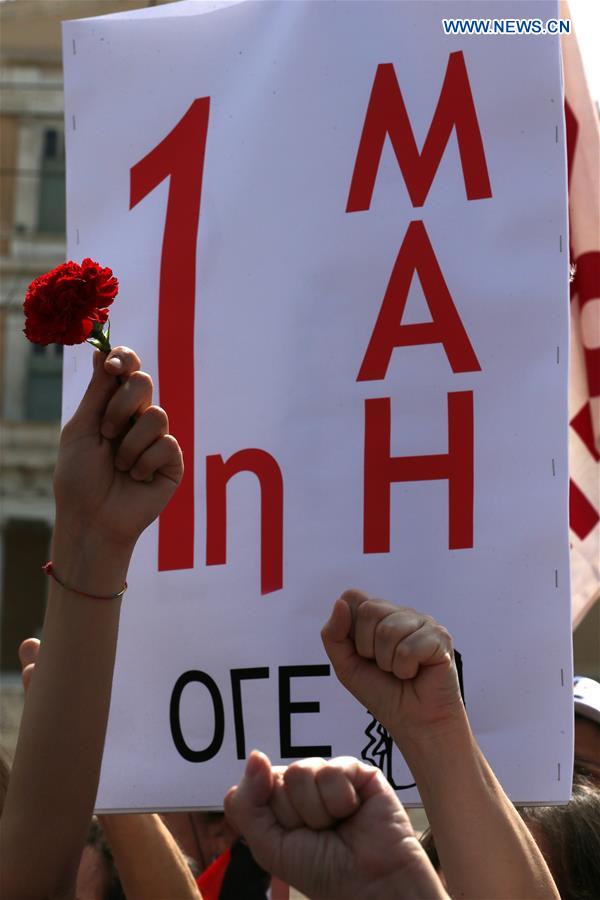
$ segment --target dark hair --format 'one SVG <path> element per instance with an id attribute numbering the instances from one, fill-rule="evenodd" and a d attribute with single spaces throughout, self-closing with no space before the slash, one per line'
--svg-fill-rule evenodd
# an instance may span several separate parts
<path id="1" fill-rule="evenodd" d="M 595 733 L 595 742 L 600 738 L 600 723 L 588 716 L 575 712 L 575 751 L 574 770 L 585 776 L 600 786 L 600 760 L 592 756 L 592 758 L 585 758 L 577 754 L 583 749 L 578 744 L 578 728 L 584 727 L 591 734 Z"/>
<path id="2" fill-rule="evenodd" d="M 93 816 L 88 832 L 86 841 L 86 845 L 96 850 L 101 859 L 106 879 L 106 885 L 103 900 L 126 900 L 125 896 L 115 864 L 113 858 L 112 854 L 97 818 Z"/>
<path id="3" fill-rule="evenodd" d="M 598 900 L 600 887 L 600 787 L 575 768 L 571 801 L 565 806 L 524 807 L 519 809 L 519 813 L 536 838 L 553 876 L 562 900 Z"/>
<path id="4" fill-rule="evenodd" d="M 432 830 L 429 826 L 420 836 L 419 840 L 429 860 L 437 872 L 441 872 L 441 866 Z"/>

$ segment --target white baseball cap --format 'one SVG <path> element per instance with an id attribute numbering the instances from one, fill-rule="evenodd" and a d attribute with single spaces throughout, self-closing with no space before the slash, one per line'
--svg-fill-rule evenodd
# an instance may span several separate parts
<path id="1" fill-rule="evenodd" d="M 579 676 L 574 676 L 574 699 L 575 713 L 590 719 L 600 724 L 600 683 L 591 678 Z"/>

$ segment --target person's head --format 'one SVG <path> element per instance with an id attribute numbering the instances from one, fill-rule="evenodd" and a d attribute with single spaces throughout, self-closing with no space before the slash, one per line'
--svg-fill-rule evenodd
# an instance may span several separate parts
<path id="1" fill-rule="evenodd" d="M 75 900 L 126 900 L 111 853 L 97 819 L 95 817 L 91 823 L 86 842 L 81 858 L 77 875 Z"/>
<path id="2" fill-rule="evenodd" d="M 575 676 L 574 683 L 575 729 L 574 748 L 575 765 L 586 773 L 600 784 L 600 683 L 591 678 Z"/>
<path id="3" fill-rule="evenodd" d="M 562 900 L 597 900 L 600 881 L 600 787 L 576 769 L 574 775 L 571 801 L 565 806 L 522 807 L 518 810 L 534 837 L 544 856 L 554 878 Z"/>

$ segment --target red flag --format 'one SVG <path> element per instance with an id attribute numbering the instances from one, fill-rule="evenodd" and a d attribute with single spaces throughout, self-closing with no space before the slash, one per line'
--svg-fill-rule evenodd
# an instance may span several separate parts
<path id="1" fill-rule="evenodd" d="M 231 855 L 230 849 L 228 849 L 219 856 L 198 876 L 197 881 L 198 887 L 200 888 L 203 900 L 219 900 L 222 885 L 225 874 L 230 863 Z"/>
<path id="2" fill-rule="evenodd" d="M 569 390 L 569 434 L 571 572 L 573 615 L 573 629 L 579 624 L 600 594 L 600 243 L 600 130 L 597 112 L 590 95 L 576 38 L 573 34 L 562 37 L 569 188 L 570 251 L 574 274 L 571 290 L 571 360 Z M 561 3 L 561 16 L 571 18 L 567 4 Z"/>

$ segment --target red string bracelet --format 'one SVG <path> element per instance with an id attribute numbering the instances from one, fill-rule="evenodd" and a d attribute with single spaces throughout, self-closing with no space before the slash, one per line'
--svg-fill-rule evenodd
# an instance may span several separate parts
<path id="1" fill-rule="evenodd" d="M 111 595 L 94 595 L 80 590 L 65 583 L 58 578 L 54 570 L 53 563 L 52 561 L 48 561 L 45 565 L 42 566 L 42 571 L 48 576 L 54 579 L 59 585 L 65 589 L 89 598 L 97 600 L 113 600 L 122 598 L 127 589 L 127 581 L 120 591 Z"/>

